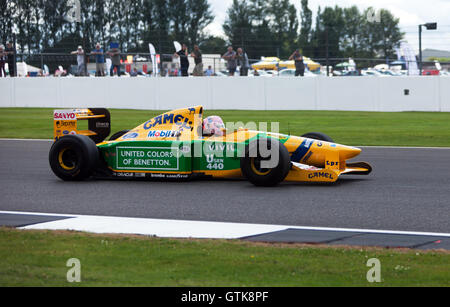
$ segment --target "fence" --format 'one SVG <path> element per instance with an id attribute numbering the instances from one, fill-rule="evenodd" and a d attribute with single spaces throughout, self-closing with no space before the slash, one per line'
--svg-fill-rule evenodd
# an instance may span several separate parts
<path id="1" fill-rule="evenodd" d="M 402 77 L 380 78 L 365 77 L 355 78 L 351 77 L 333 78 L 320 77 L 316 78 L 4 78 L 0 80 L 0 107 L 37 107 L 60 108 L 98 107 L 128 109 L 169 110 L 188 106 L 201 105 L 210 110 L 331 110 L 354 111 L 383 111 L 387 112 L 412 111 L 450 112 L 450 77 Z"/>
<path id="2" fill-rule="evenodd" d="M 76 60 L 77 56 L 65 53 L 44 53 L 40 54 L 17 54 L 17 62 L 25 62 L 30 65 L 43 70 L 46 65 L 49 69 L 51 75 L 61 66 L 73 75 L 77 75 L 76 64 Z M 354 58 L 357 65 L 357 74 L 359 75 L 362 68 L 373 67 L 380 64 L 395 64 L 402 67 L 402 69 L 406 69 L 407 63 L 390 59 Z M 150 53 L 128 53 L 120 55 L 124 61 L 128 56 L 132 56 L 134 60 L 131 68 L 137 67 L 140 70 L 142 70 L 142 65 L 147 65 L 149 73 L 152 67 Z M 213 71 L 218 73 L 222 72 L 226 72 L 226 62 L 221 59 L 221 55 L 204 55 L 203 58 L 205 70 L 210 65 Z M 328 65 L 331 69 L 338 70 L 345 70 L 345 66 L 339 67 L 339 64 L 348 62 L 348 58 L 319 58 L 311 60 L 320 64 L 326 68 Z M 163 54 L 160 58 L 159 70 L 163 76 L 166 72 L 166 68 L 177 68 L 174 63 L 172 54 Z M 86 54 L 86 62 L 88 67 L 87 71 L 95 71 L 95 55 Z M 424 69 L 435 69 L 435 62 L 423 62 Z M 450 68 L 450 63 L 442 63 L 442 69 L 448 71 Z M 194 67 L 194 62 L 192 57 L 190 57 L 190 73 Z M 250 59 L 250 64 L 254 64 L 262 60 Z M 277 69 L 274 64 L 274 69 Z"/>

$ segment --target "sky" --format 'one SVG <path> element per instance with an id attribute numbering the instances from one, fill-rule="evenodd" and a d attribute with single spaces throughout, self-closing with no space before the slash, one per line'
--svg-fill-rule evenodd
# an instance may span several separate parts
<path id="1" fill-rule="evenodd" d="M 400 21 L 401 30 L 406 33 L 405 38 L 417 52 L 419 48 L 418 37 L 418 25 L 430 22 L 438 22 L 438 31 L 428 31 L 424 30 L 422 42 L 424 48 L 446 50 L 450 51 L 450 0 L 351 0 L 309 0 L 309 7 L 315 15 L 319 6 L 323 7 L 338 5 L 342 7 L 349 7 L 355 4 L 361 11 L 371 6 L 377 9 L 385 8 L 391 11 Z M 206 29 L 210 34 L 223 36 L 222 26 L 227 16 L 227 10 L 231 5 L 234 0 L 209 0 L 216 18 L 214 22 Z M 299 11 L 301 0 L 290 0 L 296 6 Z"/>

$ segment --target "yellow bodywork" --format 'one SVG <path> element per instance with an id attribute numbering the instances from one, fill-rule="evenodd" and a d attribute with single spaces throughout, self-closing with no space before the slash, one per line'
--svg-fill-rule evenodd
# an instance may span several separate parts
<path id="1" fill-rule="evenodd" d="M 99 120 L 106 119 L 107 115 L 103 114 L 96 114 L 90 109 L 75 109 L 71 110 L 54 110 L 54 139 L 58 139 L 64 136 L 69 135 L 75 135 L 96 136 L 97 132 L 90 130 L 79 130 L 79 121 L 84 121 Z M 108 119 L 108 129 L 109 127 L 109 117 Z"/>
<path id="2" fill-rule="evenodd" d="M 274 57 L 269 57 L 271 58 L 266 58 L 260 62 L 253 64 L 252 67 L 255 70 L 273 70 L 292 69 L 296 69 L 294 61 L 282 61 L 278 58 Z M 304 63 L 308 68 L 311 71 L 315 71 L 319 69 L 320 69 L 321 65 L 307 57 L 304 57 Z"/>
<path id="3" fill-rule="evenodd" d="M 313 61 L 310 58 L 304 57 L 304 62 L 305 66 L 307 66 L 310 71 L 315 71 L 319 69 L 320 69 L 321 65 L 320 64 Z M 281 61 L 279 64 L 279 68 L 282 69 L 296 69 L 295 64 L 296 63 L 292 60 L 293 61 Z"/>

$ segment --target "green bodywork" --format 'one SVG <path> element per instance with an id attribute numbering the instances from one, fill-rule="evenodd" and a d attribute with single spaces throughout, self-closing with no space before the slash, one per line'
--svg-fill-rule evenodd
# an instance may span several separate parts
<path id="1" fill-rule="evenodd" d="M 214 142 L 206 140 L 197 140 L 188 142 L 168 141 L 126 141 L 116 142 L 100 145 L 98 147 L 106 163 L 113 171 L 126 172 L 156 172 L 190 173 L 194 171 L 226 171 L 240 169 L 240 163 L 243 152 L 246 146 L 253 140 L 262 137 L 267 137 L 267 134 L 258 134 L 258 136 L 241 143 L 230 143 Z"/>

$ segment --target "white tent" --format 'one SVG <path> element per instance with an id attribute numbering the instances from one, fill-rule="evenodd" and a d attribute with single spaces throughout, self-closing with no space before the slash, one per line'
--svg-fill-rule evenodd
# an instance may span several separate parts
<path id="1" fill-rule="evenodd" d="M 374 68 L 377 70 L 389 70 L 389 65 L 385 64 L 378 64 L 380 65 L 376 65 Z"/>
<path id="2" fill-rule="evenodd" d="M 24 77 L 28 75 L 28 73 L 33 72 L 40 72 L 41 70 L 42 69 L 26 64 L 28 63 L 23 62 L 19 62 L 18 61 L 17 66 L 18 77 Z"/>

